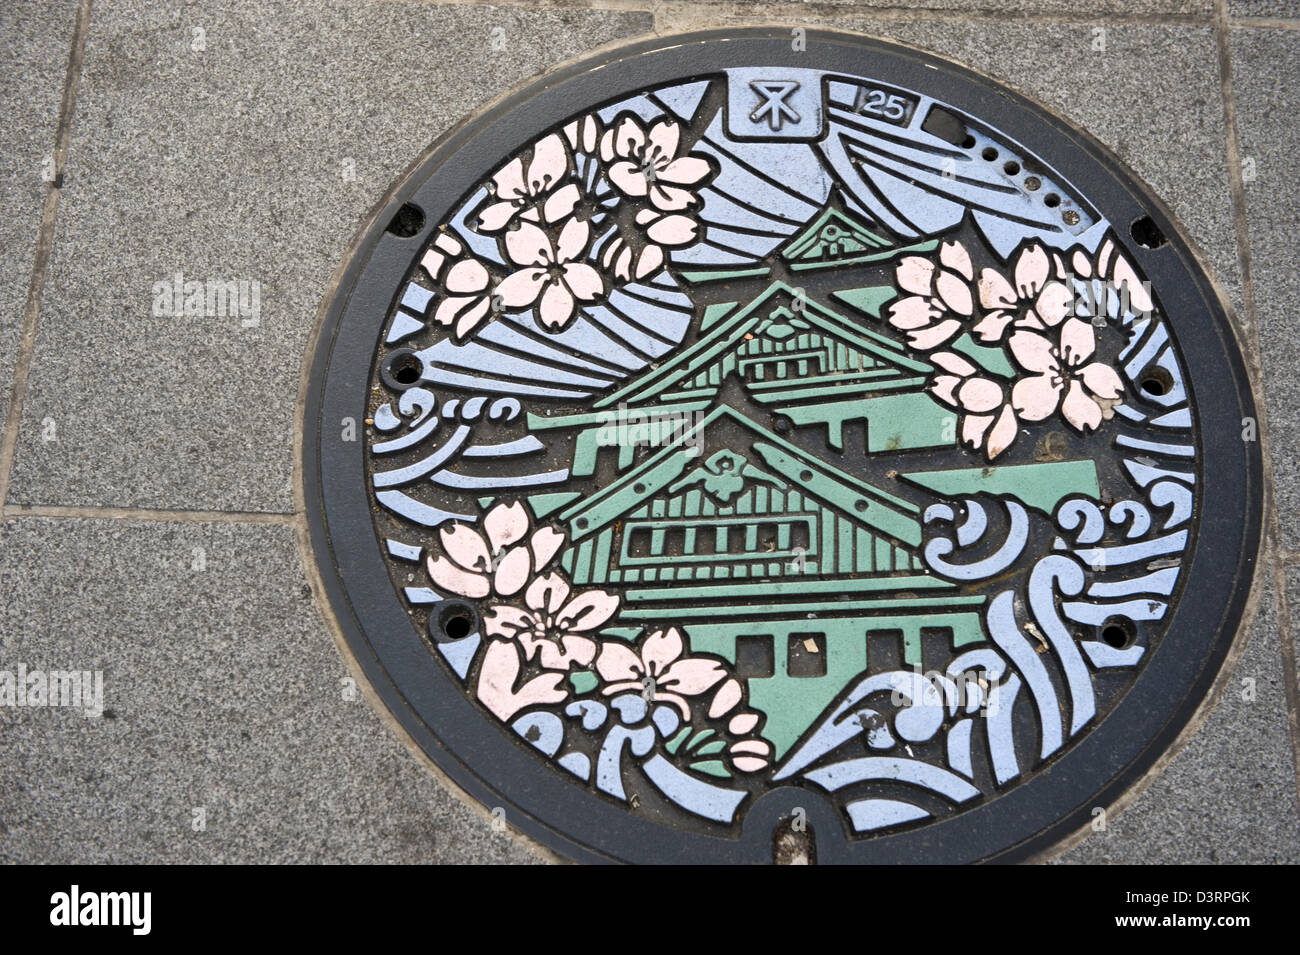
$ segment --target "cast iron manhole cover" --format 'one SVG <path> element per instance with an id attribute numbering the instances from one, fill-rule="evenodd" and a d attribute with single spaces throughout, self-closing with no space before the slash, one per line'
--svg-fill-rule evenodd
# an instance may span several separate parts
<path id="1" fill-rule="evenodd" d="M 1084 825 L 1147 771 L 1185 726 L 1215 679 L 1245 608 L 1259 536 L 1261 484 L 1251 396 L 1222 302 L 1160 205 L 1089 137 L 990 81 L 916 51 L 841 34 L 763 29 L 658 40 L 558 71 L 445 138 L 399 186 L 353 256 L 325 318 L 309 388 L 304 473 L 315 550 L 341 630 L 382 699 L 436 764 L 506 823 L 577 860 L 752 861 L 815 854 L 818 861 L 947 862 L 1028 858 Z"/>

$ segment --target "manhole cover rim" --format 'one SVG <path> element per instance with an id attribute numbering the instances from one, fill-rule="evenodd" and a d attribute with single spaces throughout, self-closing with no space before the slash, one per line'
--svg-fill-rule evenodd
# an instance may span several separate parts
<path id="1" fill-rule="evenodd" d="M 365 475 L 364 442 L 321 446 L 318 425 L 350 407 L 329 372 L 342 359 L 370 370 L 409 257 L 374 255 L 384 241 L 406 243 L 411 255 L 487 167 L 589 104 L 609 102 L 648 86 L 763 60 L 857 74 L 890 72 L 891 82 L 932 93 L 942 101 L 1001 129 L 1008 129 L 1120 226 L 1147 214 L 1170 240 L 1155 251 L 1137 247 L 1121 234 L 1123 248 L 1158 285 L 1186 368 L 1200 427 L 1198 529 L 1207 529 L 1215 500 L 1241 502 L 1235 573 L 1213 567 L 1209 549 L 1194 549 L 1167 634 L 1191 653 L 1156 652 L 1107 718 L 1056 757 L 1097 782 L 1044 796 L 1065 774 L 1036 770 L 1026 781 L 971 810 L 924 827 L 846 845 L 819 839 L 819 856 L 850 861 L 1013 861 L 1041 854 L 1087 825 L 1093 806 L 1109 806 L 1145 777 L 1164 751 L 1189 729 L 1189 721 L 1219 678 L 1251 595 L 1252 573 L 1261 544 L 1263 470 L 1259 442 L 1241 441 L 1242 419 L 1256 416 L 1252 388 L 1227 304 L 1169 211 L 1117 158 L 1088 134 L 994 81 L 933 55 L 854 34 L 808 29 L 809 54 L 791 53 L 788 29 L 752 28 L 682 35 L 619 46 L 543 77 L 492 104 L 436 141 L 377 207 L 381 210 L 360 233 L 320 323 L 309 368 L 303 427 L 301 478 L 315 562 L 337 626 L 378 696 L 425 754 L 484 807 L 504 806 L 508 823 L 534 841 L 582 861 L 771 860 L 771 828 L 759 810 L 789 800 L 790 789 L 773 789 L 752 806 L 740 841 L 674 830 L 639 819 L 537 766 L 530 754 L 481 717 L 474 730 L 475 768 L 465 763 L 430 724 L 448 726 L 448 714 L 425 721 L 441 701 L 473 707 L 431 654 L 416 660 L 394 626 L 411 624 L 388 578 L 367 513 L 353 498 Z M 380 583 L 359 596 L 346 589 L 327 526 L 338 528 L 350 508 L 365 554 L 349 553 L 347 565 Z M 413 199 L 424 209 L 425 225 L 416 236 L 400 241 L 382 230 L 399 208 Z M 358 295 L 381 295 L 384 307 L 359 316 Z M 1208 311 L 1204 325 L 1178 318 L 1183 299 L 1193 315 Z M 979 838 L 985 830 L 1004 834 L 1014 827 L 1016 838 Z M 801 800 L 818 806 L 821 796 L 800 788 Z M 350 388 L 363 402 L 369 378 Z M 485 765 L 497 774 L 492 782 L 479 775 Z M 957 77 L 936 84 L 935 70 Z"/>

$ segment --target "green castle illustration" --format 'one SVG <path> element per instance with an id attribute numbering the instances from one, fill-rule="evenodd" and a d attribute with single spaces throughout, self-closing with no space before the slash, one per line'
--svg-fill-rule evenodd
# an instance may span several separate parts
<path id="1" fill-rule="evenodd" d="M 836 467 L 850 425 L 864 425 L 866 455 L 956 447 L 954 415 L 923 390 L 933 366 L 906 353 L 898 343 L 775 279 L 747 305 L 708 309 L 697 341 L 580 414 L 528 417 L 531 430 L 567 429 L 576 432 L 573 475 L 615 475 L 592 495 L 548 494 L 533 498 L 534 511 L 564 525 L 571 544 L 561 560 L 575 587 L 618 587 L 625 597 L 619 619 L 631 637 L 644 626 L 683 626 L 695 651 L 727 658 L 747 681 L 750 705 L 766 714 L 763 732 L 781 756 L 856 677 L 879 667 L 881 654 L 909 666 L 922 665 L 922 635 L 958 648 L 985 640 L 980 614 L 986 600 L 928 572 L 921 558 L 922 506 Z M 910 485 L 944 495 L 1014 491 L 1032 505 L 1050 509 L 1066 493 L 1096 493 L 1096 470 L 1088 462 L 906 473 Z M 890 257 L 937 243 L 895 247 L 838 211 L 828 210 L 788 243 L 782 254 L 788 264 L 841 265 Z M 876 318 L 894 290 L 880 287 L 837 291 L 835 297 Z M 772 423 L 783 419 L 796 429 L 823 429 L 829 453 L 821 458 L 796 445 Z"/>

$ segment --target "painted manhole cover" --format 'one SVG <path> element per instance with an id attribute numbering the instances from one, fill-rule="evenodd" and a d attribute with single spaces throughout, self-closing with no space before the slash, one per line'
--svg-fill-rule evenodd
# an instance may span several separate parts
<path id="1" fill-rule="evenodd" d="M 1085 135 L 987 80 L 918 52 L 838 34 L 745 31 L 656 41 L 559 71 L 444 139 L 398 188 L 351 260 L 325 322 L 309 389 L 304 474 L 317 556 L 341 629 L 382 699 L 436 764 L 506 823 L 577 860 L 756 861 L 813 853 L 819 861 L 950 862 L 1027 858 L 1087 823 L 1153 765 L 1209 690 L 1240 621 L 1258 544 L 1261 485 L 1251 399 L 1223 305 L 1159 205 Z"/>

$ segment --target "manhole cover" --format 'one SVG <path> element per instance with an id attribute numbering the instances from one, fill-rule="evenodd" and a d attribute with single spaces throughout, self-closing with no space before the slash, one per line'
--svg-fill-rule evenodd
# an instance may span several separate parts
<path id="1" fill-rule="evenodd" d="M 1085 825 L 1152 766 L 1209 691 L 1240 622 L 1259 540 L 1261 484 L 1253 405 L 1223 304 L 1159 204 L 1088 137 L 993 83 L 922 53 L 846 35 L 765 30 L 657 40 L 559 71 L 445 138 L 397 189 L 350 261 L 324 323 L 309 390 L 304 473 L 316 555 L 342 631 L 381 698 L 436 764 L 507 824 L 577 860 L 950 862 L 1026 858 Z"/>

